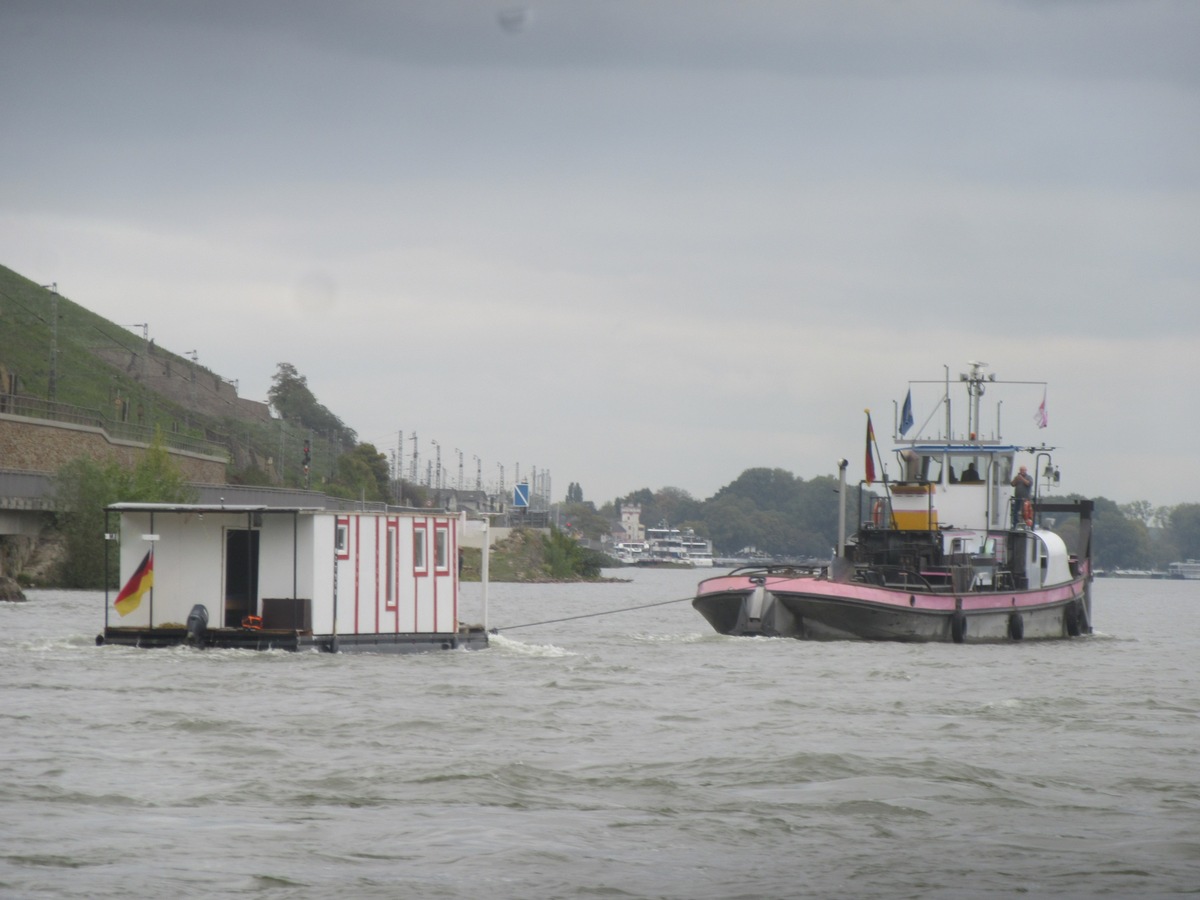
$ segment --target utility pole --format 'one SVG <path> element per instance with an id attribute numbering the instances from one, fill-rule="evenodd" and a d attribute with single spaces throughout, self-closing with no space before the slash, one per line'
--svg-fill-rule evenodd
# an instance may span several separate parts
<path id="1" fill-rule="evenodd" d="M 198 354 L 196 350 L 192 350 L 184 354 L 191 359 L 190 386 L 190 406 L 195 413 L 195 395 L 196 373 L 196 363 L 198 358 Z"/>
<path id="2" fill-rule="evenodd" d="M 404 438 L 404 433 L 402 427 L 398 433 L 398 446 L 394 456 L 393 475 L 395 482 L 396 501 L 397 505 L 401 505 L 403 499 L 402 484 L 404 473 L 404 458 L 403 454 Z"/>
<path id="3" fill-rule="evenodd" d="M 57 345 L 58 299 L 57 282 L 52 282 L 41 287 L 51 290 L 51 337 L 49 363 L 48 400 L 55 402 L 57 398 L 57 360 L 58 356 Z"/>
<path id="4" fill-rule="evenodd" d="M 309 428 L 308 436 L 303 445 L 303 461 L 304 485 L 307 490 L 311 485 L 310 469 L 311 459 L 311 452 L 312 430 Z"/>

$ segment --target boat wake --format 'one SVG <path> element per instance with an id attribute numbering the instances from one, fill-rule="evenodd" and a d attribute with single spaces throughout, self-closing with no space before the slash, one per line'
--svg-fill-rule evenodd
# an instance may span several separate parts
<path id="1" fill-rule="evenodd" d="M 501 633 L 490 634 L 489 642 L 490 646 L 504 652 L 532 658 L 559 658 L 576 656 L 577 654 L 552 644 L 531 644 L 509 638 Z"/>

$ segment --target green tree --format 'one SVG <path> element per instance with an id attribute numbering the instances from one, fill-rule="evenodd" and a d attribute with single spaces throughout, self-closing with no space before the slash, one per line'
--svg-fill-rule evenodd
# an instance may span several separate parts
<path id="1" fill-rule="evenodd" d="M 718 550 L 733 554 L 749 546 L 770 554 L 789 557 L 827 557 L 836 540 L 838 494 L 836 479 L 826 475 L 806 481 L 782 469 L 754 468 L 747 470 L 704 503 L 700 514 Z M 853 522 L 853 510 L 847 509 Z"/>
<path id="2" fill-rule="evenodd" d="M 548 576 L 556 579 L 581 578 L 594 578 L 599 575 L 602 556 L 588 551 L 568 535 L 556 528 L 552 527 L 549 534 L 542 536 L 544 553 L 544 565 Z"/>
<path id="3" fill-rule="evenodd" d="M 644 489 L 628 495 L 623 502 L 639 504 L 641 508 L 640 521 L 644 526 L 655 527 L 663 526 L 686 527 L 689 522 L 700 525 L 699 532 L 704 533 L 706 529 L 703 523 L 702 504 L 694 499 L 687 491 L 677 487 L 667 486 L 655 492 Z"/>
<path id="4" fill-rule="evenodd" d="M 115 586 L 117 568 L 116 544 L 105 541 L 105 507 L 130 495 L 131 473 L 114 460 L 102 464 L 82 457 L 69 462 L 58 470 L 55 480 L 56 526 L 64 540 L 64 556 L 58 576 L 59 583 L 66 588 L 105 588 L 106 553 L 108 563 L 109 587 Z"/>
<path id="5" fill-rule="evenodd" d="M 128 500 L 144 502 L 166 502 L 179 503 L 193 501 L 196 493 L 185 480 L 181 469 L 175 464 L 165 446 L 161 432 L 157 430 L 154 439 L 134 467 L 130 481 Z"/>
<path id="6" fill-rule="evenodd" d="M 306 379 L 291 363 L 280 362 L 268 393 L 268 400 L 282 418 L 296 425 L 324 435 L 330 435 L 344 448 L 352 447 L 356 440 L 356 433 L 345 426 L 342 420 L 320 403 L 309 388 Z"/>
<path id="7" fill-rule="evenodd" d="M 724 494 L 713 498 L 706 503 L 705 515 L 709 525 L 709 533 L 715 547 L 728 554 L 734 554 L 747 547 L 756 546 L 759 539 L 757 521 L 758 509 L 750 499 L 732 494 Z"/>
<path id="8" fill-rule="evenodd" d="M 1124 515 L 1116 503 L 1104 497 L 1094 499 L 1093 524 L 1093 555 L 1098 568 L 1145 568 L 1151 564 L 1150 540 L 1145 523 L 1140 519 L 1131 519 Z"/>
<path id="9" fill-rule="evenodd" d="M 731 494 L 745 498 L 758 508 L 767 509 L 777 508 L 794 494 L 797 479 L 793 474 L 782 469 L 753 468 L 746 470 L 732 482 L 718 491 L 715 498 Z"/>
<path id="10" fill-rule="evenodd" d="M 337 478 L 326 486 L 326 492 L 339 497 L 377 502 L 388 499 L 390 490 L 390 474 L 386 455 L 378 451 L 372 444 L 362 443 L 338 458 Z"/>
<path id="11" fill-rule="evenodd" d="M 1121 513 L 1130 519 L 1140 521 L 1149 527 L 1153 524 L 1155 516 L 1155 509 L 1149 501 L 1142 500 L 1124 504 L 1119 507 Z"/>
<path id="12" fill-rule="evenodd" d="M 1172 543 L 1178 559 L 1200 559 L 1200 504 L 1191 503 L 1177 505 L 1170 513 L 1169 526 Z"/>
<path id="13" fill-rule="evenodd" d="M 564 528 L 592 540 L 600 540 L 611 531 L 610 520 L 595 511 L 590 503 L 581 501 L 563 504 L 558 511 L 558 518 Z"/>
<path id="14" fill-rule="evenodd" d="M 55 480 L 56 524 L 64 539 L 65 554 L 58 580 L 66 588 L 100 588 L 105 586 L 106 553 L 109 579 L 108 587 L 114 587 L 118 571 L 116 543 L 105 541 L 105 507 L 117 502 L 151 502 L 178 503 L 195 502 L 195 492 L 165 449 L 161 434 L 156 434 L 155 439 L 132 469 L 125 468 L 113 459 L 102 463 L 80 457 L 66 464 L 57 472 Z"/>

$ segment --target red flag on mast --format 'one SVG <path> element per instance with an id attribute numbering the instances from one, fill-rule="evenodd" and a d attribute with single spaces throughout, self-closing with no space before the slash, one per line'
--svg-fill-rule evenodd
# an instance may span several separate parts
<path id="1" fill-rule="evenodd" d="M 1046 405 L 1047 400 L 1046 395 L 1046 389 L 1044 388 L 1043 397 L 1034 418 L 1038 428 L 1043 429 L 1048 426 L 1048 417 Z"/>

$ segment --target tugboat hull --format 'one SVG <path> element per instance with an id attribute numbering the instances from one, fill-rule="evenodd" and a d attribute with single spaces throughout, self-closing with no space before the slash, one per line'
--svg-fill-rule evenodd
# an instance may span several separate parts
<path id="1" fill-rule="evenodd" d="M 774 584 L 761 573 L 727 576 L 702 582 L 692 605 L 718 633 L 729 635 L 787 637 L 811 640 L 847 640 L 972 643 L 1062 639 L 1090 632 L 1085 578 L 1047 590 L 970 595 L 928 594 L 830 582 L 821 578 L 786 579 Z"/>

